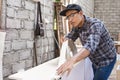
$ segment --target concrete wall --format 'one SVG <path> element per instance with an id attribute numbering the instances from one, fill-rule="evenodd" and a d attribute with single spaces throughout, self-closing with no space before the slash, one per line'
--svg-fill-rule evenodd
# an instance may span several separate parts
<path id="1" fill-rule="evenodd" d="M 120 33 L 120 0 L 95 0 L 95 14 L 94 12 L 95 17 L 100 18 L 102 21 L 103 19 L 103 21 L 106 25 L 106 26 L 109 30 L 111 33 L 112 37 L 116 40 L 118 39 L 118 33 Z"/>
<path id="2" fill-rule="evenodd" d="M 94 0 L 73 0 L 72 2 L 80 5 L 82 8 L 85 15 L 93 17 L 94 9 Z"/>
<path id="3" fill-rule="evenodd" d="M 3 72 L 4 80 L 6 80 L 8 79 L 4 77 L 8 77 L 7 76 L 14 73 L 22 69 L 27 69 L 32 67 L 33 63 L 33 52 L 34 34 L 34 24 L 36 20 L 35 18 L 36 16 L 36 3 L 31 0 L 3 0 L 2 7 L 2 29 L 3 29 L 7 32 L 6 37 L 4 52 L 3 63 Z M 40 64 L 50 59 L 54 58 L 54 46 L 53 31 L 53 4 L 52 0 L 41 0 L 42 6 L 42 15 L 44 18 L 44 23 L 46 17 L 46 24 L 44 24 L 45 32 L 45 36 L 43 37 L 38 37 L 37 40 L 37 48 L 38 64 Z"/>

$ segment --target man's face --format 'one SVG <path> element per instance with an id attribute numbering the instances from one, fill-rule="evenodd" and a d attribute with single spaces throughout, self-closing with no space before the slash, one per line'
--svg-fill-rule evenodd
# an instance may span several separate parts
<path id="1" fill-rule="evenodd" d="M 82 11 L 79 12 L 75 10 L 69 10 L 71 11 L 67 11 L 66 16 L 67 21 L 68 19 L 68 23 L 74 27 L 80 27 L 81 23 L 82 25 L 82 18 L 83 20 L 82 16 L 83 17 Z"/>

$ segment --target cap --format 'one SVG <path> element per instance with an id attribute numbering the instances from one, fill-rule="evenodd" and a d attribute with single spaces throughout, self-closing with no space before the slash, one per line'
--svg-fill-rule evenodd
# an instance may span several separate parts
<path id="1" fill-rule="evenodd" d="M 60 12 L 61 17 L 62 16 L 66 16 L 66 12 L 70 10 L 74 10 L 81 11 L 82 10 L 80 6 L 76 4 L 68 4 L 66 8 Z"/>

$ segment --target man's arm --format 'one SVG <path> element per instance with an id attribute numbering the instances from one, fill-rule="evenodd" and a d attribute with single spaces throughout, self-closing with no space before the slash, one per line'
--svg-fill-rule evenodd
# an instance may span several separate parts
<path id="1" fill-rule="evenodd" d="M 74 56 L 73 55 L 74 64 L 82 60 L 83 59 L 84 59 L 89 56 L 90 52 L 90 51 L 84 48 L 81 48 L 79 52 Z"/>
<path id="2" fill-rule="evenodd" d="M 68 60 L 57 69 L 57 71 L 58 75 L 62 75 L 64 72 L 68 71 L 68 75 L 72 69 L 74 65 L 75 64 L 81 60 L 87 57 L 88 55 L 89 57 L 90 52 L 86 49 L 85 48 L 81 48 L 81 50 L 74 56 Z"/>

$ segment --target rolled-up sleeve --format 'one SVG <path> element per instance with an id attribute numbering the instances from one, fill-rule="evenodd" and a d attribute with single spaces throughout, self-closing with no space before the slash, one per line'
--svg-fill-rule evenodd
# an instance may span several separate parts
<path id="1" fill-rule="evenodd" d="M 90 51 L 90 53 L 94 53 L 94 52 L 99 44 L 100 41 L 100 37 L 102 33 L 102 27 L 101 23 L 96 23 L 92 25 L 89 31 L 91 31 L 88 33 L 90 33 L 87 39 L 85 45 L 84 43 L 83 47 Z"/>

